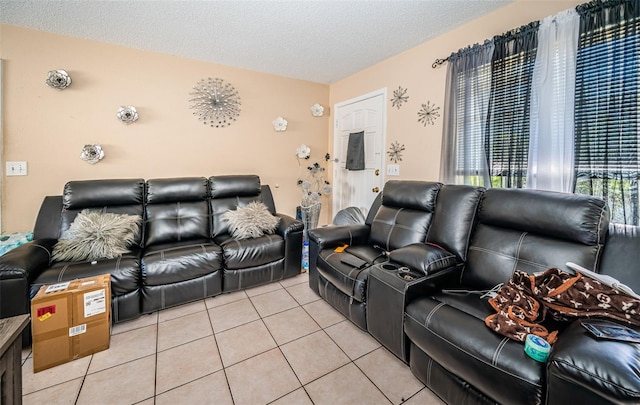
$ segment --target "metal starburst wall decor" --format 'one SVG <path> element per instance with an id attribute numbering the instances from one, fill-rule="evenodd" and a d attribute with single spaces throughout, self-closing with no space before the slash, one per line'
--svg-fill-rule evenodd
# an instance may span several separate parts
<path id="1" fill-rule="evenodd" d="M 241 100 L 236 89 L 229 83 L 219 78 L 208 78 L 199 80 L 190 95 L 191 109 L 194 110 L 193 114 L 206 125 L 213 127 L 220 128 L 227 127 L 236 121 L 240 113 Z"/>
<path id="2" fill-rule="evenodd" d="M 404 144 L 400 145 L 398 141 L 394 141 L 391 145 L 388 152 L 387 153 L 391 162 L 396 163 L 403 160 L 402 159 L 402 153 L 405 149 L 405 148 Z"/>
<path id="3" fill-rule="evenodd" d="M 418 112 L 418 122 L 422 123 L 426 128 L 427 124 L 434 125 L 436 118 L 441 117 L 439 112 L 440 108 L 430 104 L 430 100 L 425 104 L 421 104 L 421 108 Z"/>
<path id="4" fill-rule="evenodd" d="M 397 107 L 398 111 L 399 110 L 403 103 L 408 101 L 409 97 L 409 96 L 406 95 L 408 89 L 404 88 L 404 90 L 400 85 L 397 90 L 394 90 L 393 94 L 393 98 L 389 100 L 392 102 L 392 107 Z"/>

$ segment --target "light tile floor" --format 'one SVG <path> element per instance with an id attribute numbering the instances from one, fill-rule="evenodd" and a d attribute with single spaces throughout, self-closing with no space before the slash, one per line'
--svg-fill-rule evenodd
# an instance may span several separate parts
<path id="1" fill-rule="evenodd" d="M 34 374 L 30 349 L 23 350 L 23 403 L 28 404 L 233 404 L 240 405 L 279 404 L 410 404 L 443 404 L 436 396 L 412 375 L 409 368 L 366 333 L 362 331 L 317 296 L 308 286 L 308 274 L 304 274 L 276 283 L 206 299 L 148 315 L 113 327 L 110 348 L 102 352 Z"/>

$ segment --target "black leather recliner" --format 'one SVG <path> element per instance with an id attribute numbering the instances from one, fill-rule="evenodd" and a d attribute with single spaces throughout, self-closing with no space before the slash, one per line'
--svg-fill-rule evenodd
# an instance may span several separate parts
<path id="1" fill-rule="evenodd" d="M 484 319 L 494 311 L 481 295 L 498 284 L 508 281 L 516 269 L 531 273 L 543 271 L 550 267 L 566 268 L 565 263 L 570 261 L 588 268 L 596 268 L 603 249 L 609 219 L 606 204 L 600 199 L 579 195 L 527 190 L 503 189 L 490 189 L 485 192 L 481 201 L 464 268 L 459 282 L 409 303 L 405 311 L 405 332 L 410 341 L 410 364 L 412 372 L 449 404 L 492 403 L 543 404 L 546 399 L 546 365 L 527 357 L 522 344 L 495 333 L 484 325 Z"/>
<path id="2" fill-rule="evenodd" d="M 147 180 L 144 229 L 145 248 L 142 260 L 142 313 L 148 313 L 183 303 L 216 295 L 222 292 L 222 248 L 210 239 L 210 219 L 208 203 L 208 180 L 203 177 L 198 178 L 160 179 Z"/>
<path id="3" fill-rule="evenodd" d="M 69 228 L 78 213 L 84 209 L 93 209 L 112 213 L 144 216 L 144 203 L 145 183 L 144 179 L 116 179 L 110 180 L 74 181 L 67 183 L 63 191 L 61 211 L 57 212 L 58 226 L 48 232 L 56 232 L 55 239 L 42 240 L 39 234 L 34 232 L 35 240 L 30 243 L 46 252 L 46 258 L 36 266 L 28 266 L 30 287 L 29 298 L 26 302 L 28 314 L 29 301 L 43 285 L 109 273 L 111 277 L 112 309 L 112 320 L 117 323 L 140 316 L 140 294 L 141 280 L 140 267 L 142 251 L 144 246 L 142 224 L 135 244 L 129 251 L 118 258 L 101 260 L 94 262 L 53 262 L 49 263 L 51 252 L 58 237 Z M 8 253 L 0 259 L 0 263 L 9 264 L 15 254 L 18 258 L 22 251 L 18 248 Z"/>
<path id="4" fill-rule="evenodd" d="M 367 330 L 366 317 L 366 292 L 368 269 L 371 264 L 386 261 L 388 252 L 416 243 L 423 244 L 426 240 L 436 204 L 436 199 L 443 184 L 435 182 L 411 181 L 389 181 L 385 185 L 379 200 L 380 205 L 371 209 L 365 224 L 349 225 L 314 229 L 309 232 L 310 252 L 309 285 L 313 290 L 363 330 Z M 348 244 L 345 251 L 336 253 L 335 248 Z"/>

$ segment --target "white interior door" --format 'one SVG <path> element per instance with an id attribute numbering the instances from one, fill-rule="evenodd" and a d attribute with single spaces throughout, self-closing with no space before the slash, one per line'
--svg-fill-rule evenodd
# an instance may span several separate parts
<path id="1" fill-rule="evenodd" d="M 332 211 L 334 216 L 340 210 L 350 206 L 360 207 L 366 214 L 377 194 L 384 184 L 384 157 L 386 114 L 386 89 L 383 89 L 334 105 L 335 117 L 334 146 L 334 171 L 333 175 L 334 185 L 334 193 Z M 349 134 L 364 131 L 365 170 L 355 171 L 346 169 L 346 156 Z"/>

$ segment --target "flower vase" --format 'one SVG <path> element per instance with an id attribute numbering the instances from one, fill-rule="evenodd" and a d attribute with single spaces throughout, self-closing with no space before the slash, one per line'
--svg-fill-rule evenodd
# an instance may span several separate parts
<path id="1" fill-rule="evenodd" d="M 304 227 L 303 236 L 303 240 L 308 242 L 308 230 L 312 229 L 317 228 L 319 219 L 319 215 L 321 210 L 321 202 L 316 203 L 308 206 L 301 205 L 301 216 Z"/>

